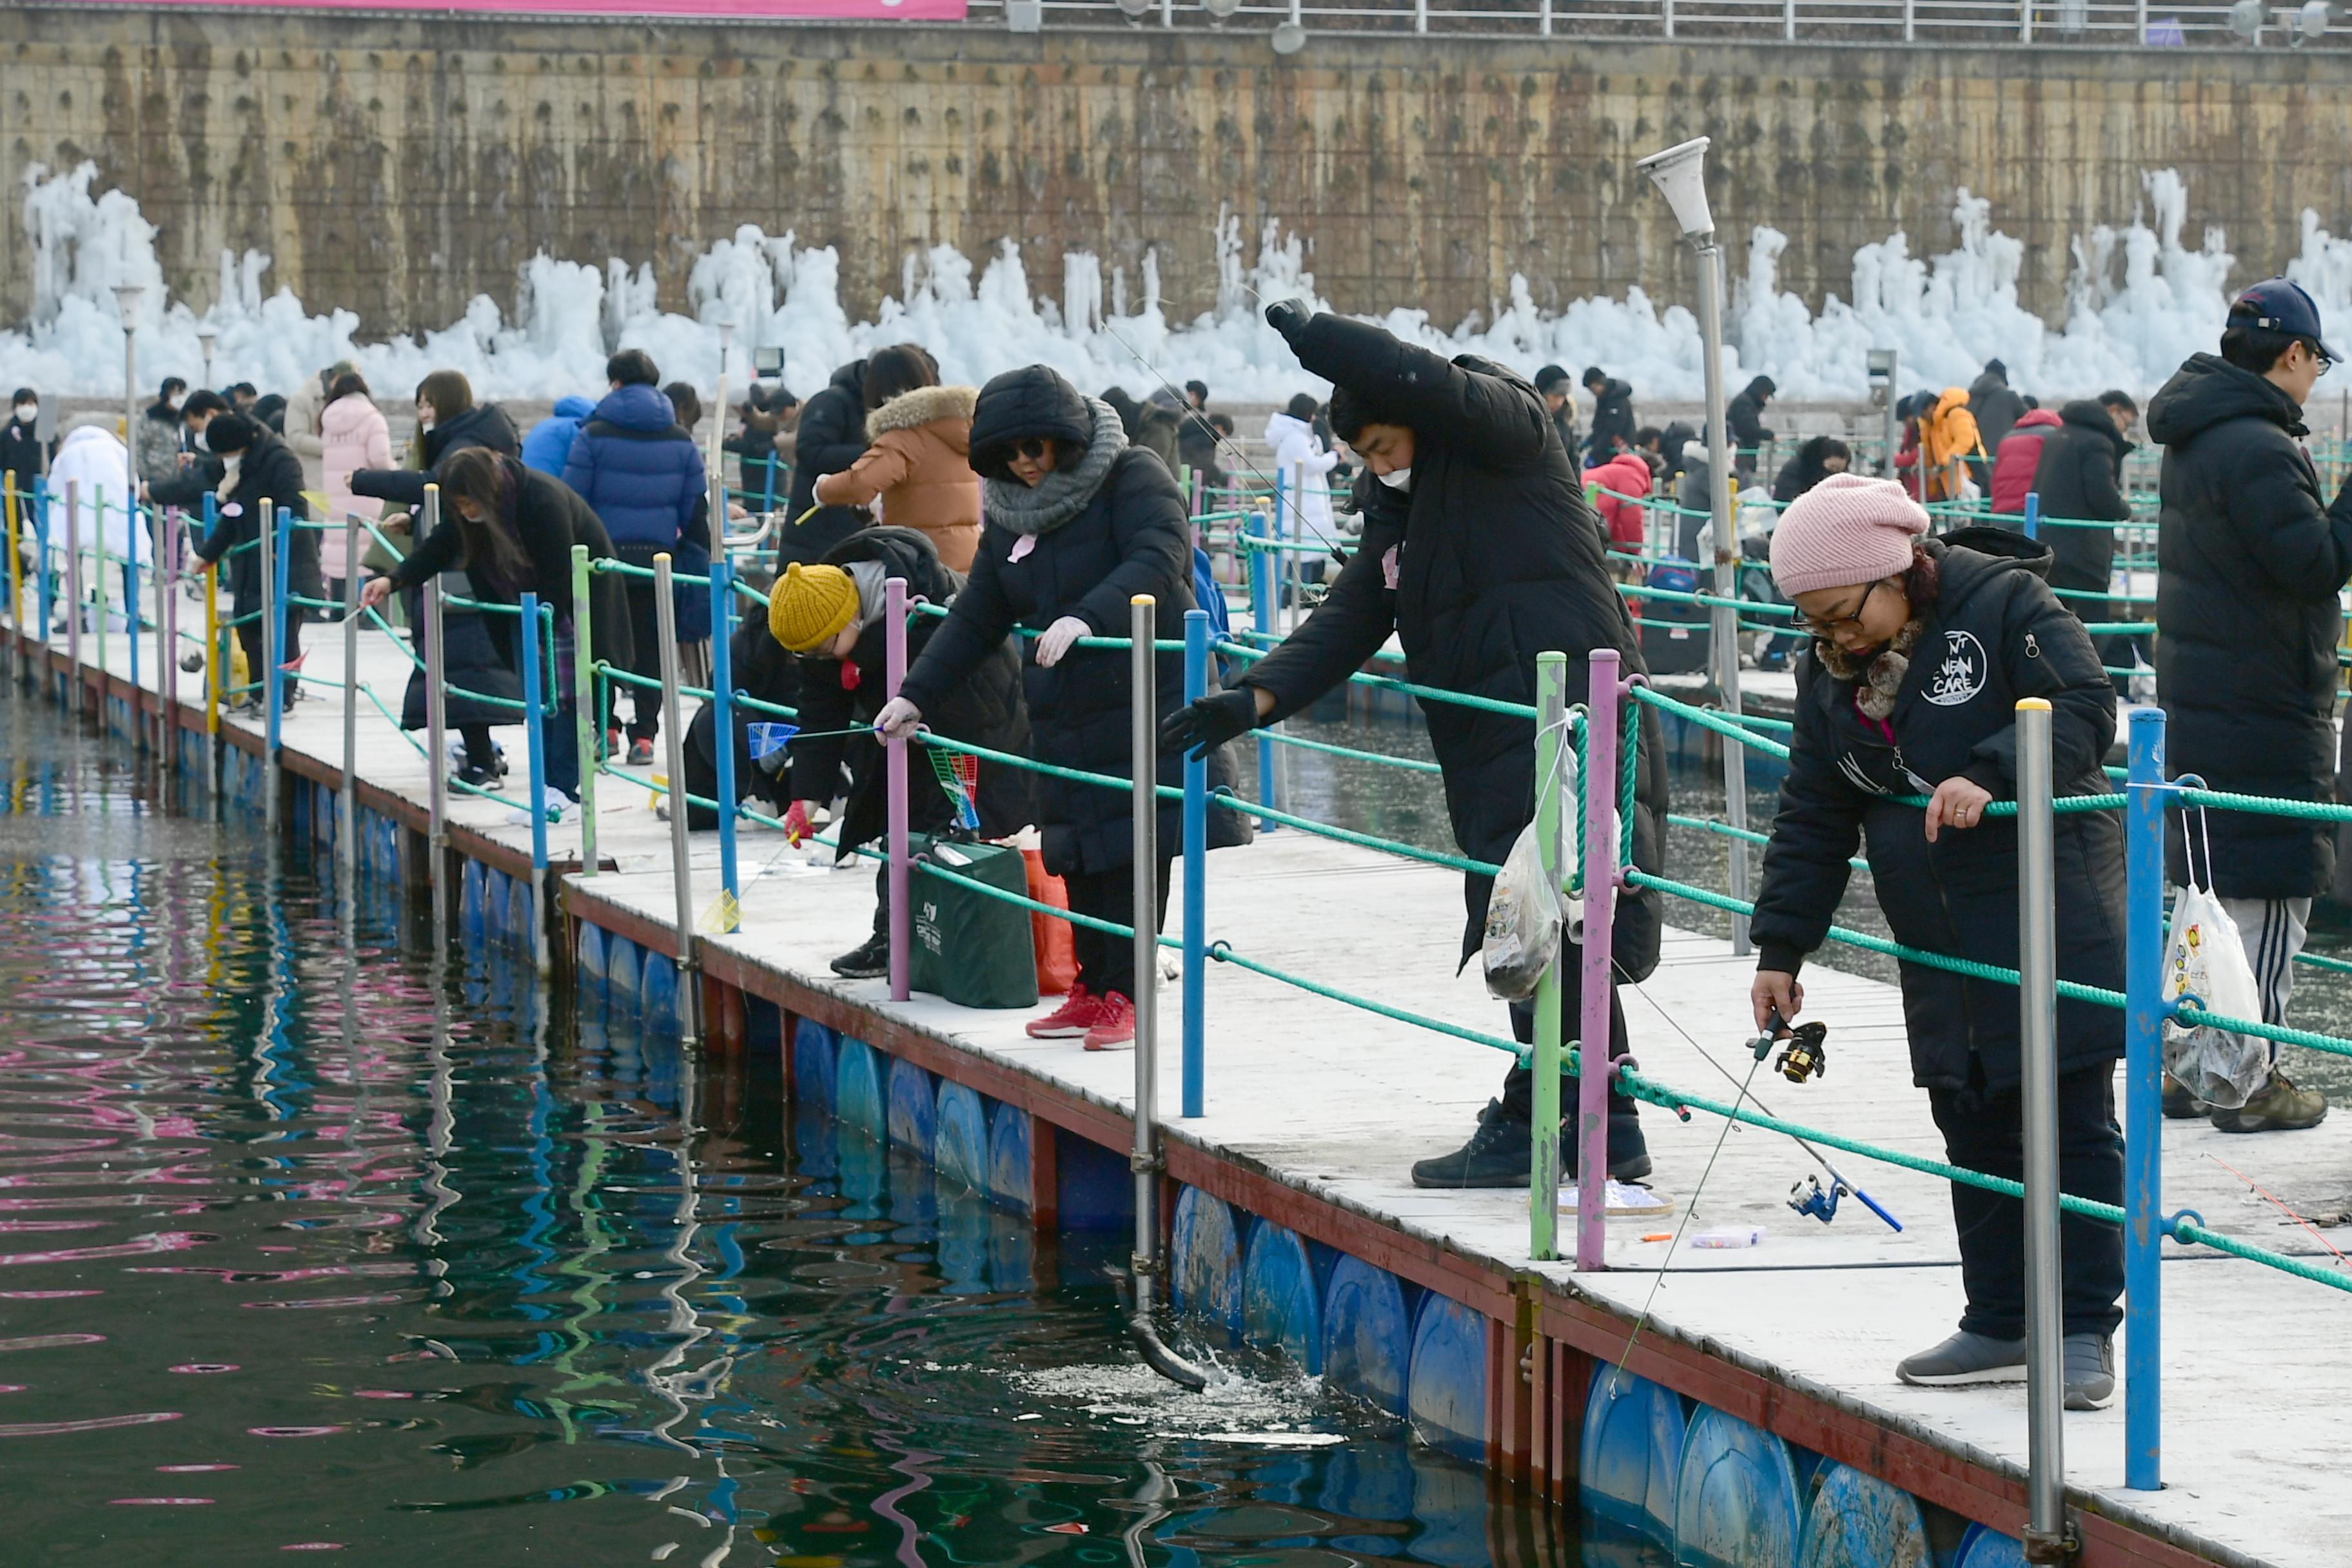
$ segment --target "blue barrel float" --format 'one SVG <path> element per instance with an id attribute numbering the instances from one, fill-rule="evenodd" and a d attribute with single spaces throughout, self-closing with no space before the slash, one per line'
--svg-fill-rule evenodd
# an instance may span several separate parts
<path id="1" fill-rule="evenodd" d="M 484 931 L 487 868 L 478 861 L 468 858 L 464 861 L 461 880 L 459 925 L 464 945 L 470 949 L 479 947 Z"/>
<path id="2" fill-rule="evenodd" d="M 2021 1542 L 1979 1523 L 1970 1523 L 1954 1559 L 1952 1568 L 2024 1568 L 2024 1558 Z"/>
<path id="3" fill-rule="evenodd" d="M 1694 1416 L 1684 1442 L 1675 1496 L 1675 1561 L 1680 1568 L 1795 1568 L 1800 1524 L 1797 1479 L 1789 1450 L 1780 1439 L 1712 1406 L 1701 1405 Z"/>
<path id="4" fill-rule="evenodd" d="M 1351 1256 L 1342 1255 L 1335 1266 L 1324 1297 L 1322 1372 L 1328 1384 L 1400 1417 L 1406 1414 L 1412 1334 L 1411 1320 L 1402 1287 L 1394 1275 Z"/>
<path id="5" fill-rule="evenodd" d="M 606 999 L 607 964 L 605 937 L 601 928 L 584 921 L 580 924 L 575 958 L 576 993 L 583 1013 L 601 1014 Z"/>
<path id="6" fill-rule="evenodd" d="M 889 1143 L 931 1162 L 936 1127 L 936 1090 L 929 1072 L 905 1058 L 892 1058 L 887 1069 L 887 1131 Z"/>
<path id="7" fill-rule="evenodd" d="M 1820 1471 L 1805 1517 L 1799 1559 L 1800 1568 L 1923 1568 L 1934 1560 L 1924 1515 L 1916 1500 L 1902 1489 L 1842 1464 L 1830 1463 Z"/>
<path id="8" fill-rule="evenodd" d="M 1033 1203 L 1033 1152 L 1034 1120 L 1028 1112 L 1005 1101 L 994 1104 L 989 1118 L 986 1191 L 997 1201 L 1023 1214 L 1030 1212 Z"/>
<path id="9" fill-rule="evenodd" d="M 1305 1243 L 1290 1229 L 1262 1220 L 1253 1229 L 1243 1268 L 1243 1313 L 1244 1335 L 1253 1344 L 1278 1351 L 1316 1376 L 1324 1373 L 1321 1294 Z"/>
<path id="10" fill-rule="evenodd" d="M 675 1035 L 679 1032 L 678 975 L 675 962 L 664 954 L 649 952 L 643 953 L 639 993 L 638 1014 L 642 1028 L 653 1035 Z"/>
<path id="11" fill-rule="evenodd" d="M 1469 1307 L 1433 1293 L 1423 1299 L 1414 1333 L 1408 1381 L 1408 1415 L 1417 1433 L 1433 1447 L 1475 1462 L 1484 1463 L 1486 1445 L 1487 1319 Z"/>
<path id="12" fill-rule="evenodd" d="M 830 1027 L 805 1017 L 796 1019 L 793 1025 L 792 1069 L 794 1097 L 801 1109 L 815 1111 L 829 1120 L 836 1102 L 836 1062 L 839 1047 L 838 1036 Z"/>
<path id="13" fill-rule="evenodd" d="M 960 1185 L 983 1196 L 989 1191 L 989 1141 L 987 1110 L 981 1095 L 967 1086 L 941 1078 L 938 1085 L 933 1113 L 934 1132 L 932 1160 L 940 1180 L 950 1188 Z M 941 1208 L 943 1217 L 948 1210 L 943 1198 Z"/>
<path id="14" fill-rule="evenodd" d="M 633 941 L 617 935 L 609 935 L 606 941 L 606 1003 L 608 1013 L 633 1020 L 636 1016 L 640 999 L 641 970 L 640 951 Z"/>
<path id="15" fill-rule="evenodd" d="M 536 950 L 535 913 L 530 879 L 526 876 L 516 876 L 511 880 L 502 927 L 504 938 L 521 954 L 533 954 Z"/>
<path id="16" fill-rule="evenodd" d="M 1675 1497 L 1688 1422 L 1678 1396 L 1647 1379 L 1602 1364 L 1593 1372 L 1582 1427 L 1580 1467 L 1580 1500 L 1585 1510 L 1600 1520 L 1663 1545 L 1674 1541 Z"/>
<path id="17" fill-rule="evenodd" d="M 1242 1302 L 1243 1257 L 1234 1213 L 1226 1204 L 1188 1185 L 1181 1189 L 1174 1209 L 1170 1258 L 1171 1301 L 1178 1312 L 1190 1314 L 1209 1329 L 1212 1342 L 1221 1336 L 1228 1345 L 1237 1340 L 1243 1329 Z"/>
<path id="18" fill-rule="evenodd" d="M 878 1141 L 885 1136 L 887 1124 L 880 1070 L 874 1049 L 865 1042 L 845 1036 L 840 1040 L 836 1059 L 835 1113 L 845 1125 L 861 1131 Z"/>

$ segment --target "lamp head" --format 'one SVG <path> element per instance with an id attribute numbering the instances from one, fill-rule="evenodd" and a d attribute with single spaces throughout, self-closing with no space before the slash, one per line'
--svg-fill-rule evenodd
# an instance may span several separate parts
<path id="1" fill-rule="evenodd" d="M 1666 197 L 1685 237 L 1697 239 L 1713 233 L 1714 226 L 1704 184 L 1704 159 L 1711 139 L 1703 135 L 1639 160 L 1636 167 L 1648 174 Z"/>
<path id="2" fill-rule="evenodd" d="M 143 285 L 133 283 L 124 283 L 112 286 L 121 322 L 127 331 L 135 326 L 139 310 L 145 290 Z"/>
<path id="3" fill-rule="evenodd" d="M 1230 18 L 1239 9 L 1240 0 L 1202 0 L 1202 7 L 1215 22 L 1221 23 Z"/>
<path id="4" fill-rule="evenodd" d="M 1132 22 L 1139 21 L 1149 11 L 1151 0 L 1118 0 L 1118 10 Z"/>
<path id="5" fill-rule="evenodd" d="M 1306 32 L 1298 22 L 1286 20 L 1274 27 L 1271 43 L 1274 53 L 1286 57 L 1297 53 L 1306 44 Z"/>

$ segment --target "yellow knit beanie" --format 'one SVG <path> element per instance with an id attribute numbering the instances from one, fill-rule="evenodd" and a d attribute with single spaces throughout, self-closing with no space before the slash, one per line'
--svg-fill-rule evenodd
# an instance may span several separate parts
<path id="1" fill-rule="evenodd" d="M 859 592 L 849 574 L 838 567 L 822 564 L 809 565 L 789 563 L 784 578 L 775 584 L 771 595 L 769 626 L 775 641 L 796 654 L 815 652 L 853 623 L 859 607 Z"/>

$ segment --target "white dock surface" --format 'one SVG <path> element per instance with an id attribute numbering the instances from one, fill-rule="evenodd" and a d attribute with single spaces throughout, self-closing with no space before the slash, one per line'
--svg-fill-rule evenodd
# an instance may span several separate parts
<path id="1" fill-rule="evenodd" d="M 2027 1451 L 2022 1385 L 1935 1391 L 1899 1384 L 1894 1363 L 1951 1331 L 1962 1302 L 1947 1185 L 1860 1156 L 1832 1156 L 1905 1223 L 1898 1236 L 1850 1199 L 1829 1227 L 1785 1207 L 1788 1187 L 1816 1168 L 1786 1136 L 1643 1107 L 1656 1187 L 1678 1200 L 1674 1216 L 1611 1220 L 1610 1273 L 1577 1276 L 1565 1265 L 1529 1265 L 1525 1192 L 1424 1193 L 1409 1184 L 1412 1161 L 1458 1145 L 1508 1065 L 1501 1053 L 1349 1008 L 1223 963 L 1207 973 L 1207 1116 L 1168 1123 L 1171 1134 L 1263 1166 L 1291 1184 L 1511 1269 L 1537 1267 L 1633 1312 L 1651 1302 L 1651 1329 L 1783 1373 L 1985 1462 L 2022 1473 Z M 2243 1261 L 2167 1243 L 2164 1492 L 2123 1491 L 2123 1403 L 2065 1418 L 2069 1480 L 2160 1525 L 2281 1568 L 2352 1563 L 2352 1297 Z M 1370 998 L 1505 1036 L 1508 1020 L 1473 970 L 1455 974 L 1464 905 L 1454 874 L 1285 830 L 1209 858 L 1209 935 L 1243 953 Z M 814 870 L 775 833 L 747 825 L 740 841 L 742 931 L 703 939 L 1110 1106 L 1131 1100 L 1132 1057 L 1024 1037 L 1025 1013 L 973 1012 L 926 996 L 893 1006 L 884 982 L 840 982 L 825 965 L 871 930 L 872 862 Z M 1831 1022 L 1829 1076 L 1801 1087 L 1759 1070 L 1751 1087 L 1777 1114 L 1929 1157 L 1943 1153 L 1924 1092 L 1911 1086 L 1897 993 L 1890 985 L 1815 966 L 1807 973 L 1809 1015 Z M 2352 1182 L 2352 1115 L 2304 1133 L 2231 1138 L 2199 1121 L 2165 1124 L 2165 1211 L 2197 1208 L 2210 1226 L 2276 1250 L 2326 1256 L 2209 1157 L 2216 1153 L 2299 1210 L 2341 1210 Z M 1745 1078 L 1750 971 L 1722 942 L 1670 930 L 1661 969 L 1623 997 L 1635 1056 L 1653 1079 L 1719 1100 L 1734 1089 L 1714 1064 Z M 596 878 L 595 893 L 667 924 L 674 909 L 667 826 L 648 808 L 648 791 L 599 780 L 599 849 L 622 870 Z M 423 758 L 363 704 L 357 752 L 364 779 L 421 802 L 427 787 Z M 283 744 L 332 763 L 342 756 L 340 691 L 289 714 Z M 1675 1250 L 1641 1237 L 1674 1229 L 1688 1206 L 1691 1229 L 1757 1225 L 1768 1234 L 1752 1250 Z M 362 676 L 396 713 L 406 659 L 379 634 L 362 634 Z M 504 805 L 453 795 L 452 820 L 528 849 L 529 826 Z M 1162 1108 L 1179 1106 L 1180 986 L 1162 988 Z M 308 674 L 341 679 L 341 628 L 311 626 Z M 696 908 L 718 896 L 716 833 L 695 835 Z M 576 856 L 578 826 L 570 820 L 550 831 L 552 855 Z M 518 795 L 525 773 L 520 730 L 503 731 Z M 120 672 L 127 651 L 118 633 L 108 657 Z M 2352 1226 L 2323 1233 L 2352 1251 Z"/>

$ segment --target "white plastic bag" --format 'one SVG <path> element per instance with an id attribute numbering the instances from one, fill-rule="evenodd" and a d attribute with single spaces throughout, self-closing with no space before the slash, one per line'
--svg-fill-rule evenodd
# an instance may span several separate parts
<path id="1" fill-rule="evenodd" d="M 1480 952 L 1489 994 L 1509 1002 L 1532 998 L 1544 973 L 1557 955 L 1564 927 L 1574 941 L 1581 934 L 1582 900 L 1567 898 L 1560 889 L 1572 873 L 1574 815 L 1581 806 L 1577 788 L 1578 766 L 1572 741 L 1563 733 L 1557 767 L 1563 776 L 1559 840 L 1553 859 L 1560 873 L 1557 879 L 1544 876 L 1537 823 L 1531 822 L 1521 832 L 1502 866 L 1490 894 Z"/>
<path id="2" fill-rule="evenodd" d="M 2177 895 L 2171 919 L 2162 994 L 2168 1005 L 2191 994 L 2202 1011 L 2228 1017 L 2259 1019 L 2263 1000 L 2237 927 L 2217 897 L 2192 881 Z M 2206 1026 L 2188 1026 L 2168 1019 L 2161 1034 L 2165 1070 L 2198 1099 L 2224 1109 L 2239 1108 L 2269 1079 L 2269 1046 L 2265 1040 Z"/>

